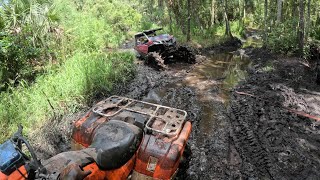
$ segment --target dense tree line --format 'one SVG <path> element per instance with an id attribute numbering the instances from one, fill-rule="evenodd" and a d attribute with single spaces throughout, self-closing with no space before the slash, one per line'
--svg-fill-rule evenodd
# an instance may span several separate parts
<path id="1" fill-rule="evenodd" d="M 151 20 L 159 21 L 162 26 L 170 26 L 170 31 L 174 25 L 183 34 L 190 37 L 190 34 L 196 36 L 206 33 L 212 33 L 214 28 L 218 26 L 225 26 L 225 36 L 232 37 L 233 32 L 245 36 L 245 28 L 251 28 L 258 29 L 264 40 L 264 46 L 271 49 L 284 53 L 293 52 L 302 55 L 307 52 L 305 50 L 310 43 L 320 39 L 320 1 L 316 0 L 226 0 L 170 0 L 166 1 L 162 0 L 138 0 L 140 6 L 144 5 L 146 12 L 151 16 Z M 238 26 L 235 28 L 230 27 L 230 22 Z"/>

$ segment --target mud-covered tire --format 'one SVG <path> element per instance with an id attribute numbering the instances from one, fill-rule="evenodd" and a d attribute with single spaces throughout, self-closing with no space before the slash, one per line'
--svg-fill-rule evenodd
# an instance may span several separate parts
<path id="1" fill-rule="evenodd" d="M 192 64 L 196 62 L 196 57 L 195 53 L 193 49 L 187 46 L 179 46 L 176 51 L 174 57 L 175 55 L 175 59 L 180 62 L 184 62 Z"/>
<path id="2" fill-rule="evenodd" d="M 319 86 L 320 84 L 320 65 L 318 64 L 317 63 L 316 72 L 316 82 Z"/>
<path id="3" fill-rule="evenodd" d="M 145 64 L 154 68 L 158 70 L 163 70 L 167 69 L 166 64 L 165 66 L 163 58 L 160 55 L 159 53 L 155 52 L 151 52 L 149 53 L 148 53 L 145 59 Z"/>

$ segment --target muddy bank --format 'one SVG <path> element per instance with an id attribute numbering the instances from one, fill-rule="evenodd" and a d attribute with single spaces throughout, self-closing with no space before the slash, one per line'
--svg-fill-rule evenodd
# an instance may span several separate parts
<path id="1" fill-rule="evenodd" d="M 242 45 L 242 44 L 241 40 L 235 37 L 228 39 L 221 43 L 217 45 L 215 45 L 200 49 L 198 50 L 204 54 L 208 54 L 212 55 L 221 53 L 225 53 L 235 51 L 241 47 Z"/>
<path id="2" fill-rule="evenodd" d="M 254 65 L 249 71 L 249 78 L 234 89 L 240 93 L 233 92 L 228 111 L 229 120 L 231 125 L 230 132 L 230 143 L 234 145 L 239 155 L 238 159 L 237 172 L 235 178 L 274 179 L 317 179 L 320 175 L 320 155 L 319 151 L 320 143 L 320 133 L 319 123 L 312 119 L 304 117 L 288 111 L 287 109 L 294 110 L 316 116 L 320 116 L 320 87 L 315 84 L 315 78 L 314 73 L 310 67 L 300 59 L 294 58 L 280 58 L 265 52 L 262 55 L 261 51 L 252 50 L 250 55 L 254 56 Z"/>

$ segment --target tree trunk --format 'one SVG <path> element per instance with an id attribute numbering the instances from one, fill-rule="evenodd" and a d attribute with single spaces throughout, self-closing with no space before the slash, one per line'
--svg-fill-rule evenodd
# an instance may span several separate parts
<path id="1" fill-rule="evenodd" d="M 185 24 L 186 24 L 184 20 L 185 16 L 184 17 L 182 13 L 181 13 L 179 8 L 180 8 L 182 2 L 174 0 L 168 2 L 168 7 L 170 7 L 172 13 L 174 14 L 174 18 L 178 27 L 179 27 L 184 35 L 186 35 Z"/>
<path id="2" fill-rule="evenodd" d="M 311 0 L 308 0 L 307 5 L 307 11 L 306 26 L 306 33 L 305 38 L 306 42 L 309 36 L 310 28 L 311 25 L 310 22 L 311 14 L 310 10 Z"/>
<path id="3" fill-rule="evenodd" d="M 212 27 L 215 23 L 215 0 L 212 0 L 211 3 L 211 25 Z"/>
<path id="4" fill-rule="evenodd" d="M 277 23 L 281 23 L 282 9 L 282 0 L 277 0 Z"/>
<path id="5" fill-rule="evenodd" d="M 153 1 L 155 0 L 150 0 L 149 3 L 149 8 L 150 14 L 153 14 L 154 9 L 153 6 L 155 2 Z"/>
<path id="6" fill-rule="evenodd" d="M 233 37 L 231 31 L 229 22 L 227 12 L 228 7 L 227 5 L 227 3 L 228 5 L 227 0 L 224 0 L 225 4 L 224 3 L 225 7 L 224 15 L 226 26 L 225 35 L 230 38 L 232 38 Z"/>
<path id="7" fill-rule="evenodd" d="M 158 0 L 158 5 L 160 9 L 163 9 L 164 5 L 164 1 L 162 0 Z"/>
<path id="8" fill-rule="evenodd" d="M 296 16 L 297 13 L 298 15 L 297 10 L 297 4 L 296 0 L 291 0 L 292 2 L 292 6 L 291 10 L 292 8 L 292 12 L 291 16 L 294 17 Z"/>
<path id="9" fill-rule="evenodd" d="M 263 41 L 264 45 L 265 46 L 266 46 L 267 40 L 267 35 L 268 31 L 267 33 L 268 28 L 267 17 L 268 13 L 267 15 L 268 11 L 268 0 L 265 0 L 264 3 L 264 39 L 263 37 L 264 43 Z"/>
<path id="10" fill-rule="evenodd" d="M 169 7 L 168 5 L 169 22 L 169 24 L 170 32 L 173 33 L 173 32 L 172 23 L 173 25 L 172 16 L 172 12 L 170 11 L 172 11 Z"/>
<path id="11" fill-rule="evenodd" d="M 187 3 L 188 9 L 187 22 L 188 20 L 187 25 L 187 42 L 189 42 L 191 37 L 190 36 L 190 30 L 191 26 L 190 28 L 191 24 L 191 13 L 190 15 L 191 9 L 191 5 L 190 1 L 192 0 L 188 0 Z"/>
<path id="12" fill-rule="evenodd" d="M 304 42 L 304 27 L 305 29 L 304 24 L 304 0 L 299 0 L 299 24 L 298 37 L 298 41 L 299 53 L 302 57 L 303 56 Z"/>
<path id="13" fill-rule="evenodd" d="M 243 0 L 243 17 L 242 15 L 243 19 L 246 17 L 246 0 Z"/>

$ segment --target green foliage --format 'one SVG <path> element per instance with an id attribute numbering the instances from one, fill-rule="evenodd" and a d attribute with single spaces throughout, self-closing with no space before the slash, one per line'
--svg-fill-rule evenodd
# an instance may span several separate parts
<path id="1" fill-rule="evenodd" d="M 49 56 L 50 43 L 53 39 L 50 30 L 56 20 L 53 8 L 49 1 L 35 1 L 29 0 L 25 1 L 19 0 L 12 0 L 5 4 L 0 11 L 0 25 L 1 29 L 0 38 L 0 64 L 1 74 L 0 81 L 1 85 L 0 90 L 7 87 L 7 83 L 14 84 L 23 79 L 28 80 L 32 80 L 37 73 L 37 72 L 34 68 L 34 64 L 44 63 L 40 61 Z"/>
<path id="2" fill-rule="evenodd" d="M 19 8 L 18 15 L 12 11 L 6 10 L 4 35 L 0 39 L 0 54 L 1 62 L 6 64 L 1 64 L 0 73 L 0 78 L 7 76 L 6 73 L 18 71 L 18 74 L 34 72 L 33 68 L 40 68 L 33 62 L 51 60 L 47 63 L 39 65 L 44 74 L 38 74 L 32 84 L 22 79 L 18 82 L 11 83 L 6 90 L 0 93 L 0 129 L 3 133 L 0 137 L 0 142 L 11 134 L 18 123 L 22 123 L 27 128 L 27 134 L 31 133 L 32 128 L 40 127 L 46 120 L 57 118 L 66 113 L 74 112 L 87 104 L 95 97 L 108 95 L 114 83 L 123 82 L 132 77 L 134 70 L 133 62 L 135 55 L 128 52 L 111 52 L 107 49 L 116 47 L 141 27 L 141 15 L 132 8 L 119 0 L 107 1 L 74 0 L 70 1 L 59 0 L 47 1 L 24 1 L 12 1 L 11 7 Z M 32 16 L 26 14 L 19 10 L 24 8 L 28 13 L 32 12 Z M 45 3 L 47 8 L 40 12 L 41 7 L 45 7 Z M 19 33 L 12 33 L 12 30 L 19 30 Z M 7 63 L 18 63 L 11 66 Z M 31 6 L 29 2 L 38 5 Z M 54 57 L 48 58 L 47 54 Z"/>
<path id="3" fill-rule="evenodd" d="M 310 36 L 317 40 L 320 40 L 320 25 L 318 25 L 313 28 L 311 28 L 311 32 Z"/>
<path id="4" fill-rule="evenodd" d="M 28 132 L 33 128 L 40 127 L 43 122 L 47 120 L 64 114 L 68 112 L 74 112 L 84 105 L 94 96 L 98 94 L 103 95 L 107 95 L 112 88 L 112 84 L 120 81 L 123 82 L 132 76 L 134 54 L 128 53 L 84 53 L 76 53 L 57 70 L 50 71 L 44 76 L 39 76 L 33 85 L 29 85 L 22 81 L 17 89 L 13 87 L 0 94 L 1 101 L 0 106 L 0 132 L 12 132 L 15 127 L 14 124 L 21 123 L 25 126 Z M 0 141 L 4 139 L 7 134 L 0 136 Z"/>
<path id="5" fill-rule="evenodd" d="M 31 68 L 31 64 L 33 59 L 39 56 L 41 50 L 40 48 L 36 48 L 32 46 L 33 42 L 29 38 L 23 39 L 23 37 L 9 34 L 0 35 L 0 67 L 2 74 L 0 81 L 1 85 L 0 90 L 7 87 L 8 83 L 14 83 L 18 79 L 29 79 L 33 76 Z"/>
<path id="6" fill-rule="evenodd" d="M 54 4 L 60 17 L 62 26 L 68 29 L 67 36 L 73 39 L 74 43 L 68 48 L 75 49 L 81 49 L 85 51 L 89 51 L 106 48 L 112 48 L 116 47 L 127 38 L 131 38 L 130 31 L 138 31 L 140 28 L 140 21 L 142 16 L 131 7 L 119 1 L 106 1 L 100 0 L 94 1 L 86 0 L 75 3 L 72 1 L 56 0 Z"/>
<path id="7" fill-rule="evenodd" d="M 297 38 L 296 29 L 292 27 L 292 23 L 294 23 L 294 22 L 289 20 L 278 25 L 271 30 L 268 34 L 268 39 L 266 44 L 268 48 L 276 52 L 281 53 L 285 53 L 296 52 L 297 48 Z"/>
<path id="8" fill-rule="evenodd" d="M 0 29 L 2 31 L 5 26 L 5 23 L 3 18 L 4 17 L 0 16 Z M 3 13 L 1 11 L 3 10 L 0 9 L 0 15 Z"/>

